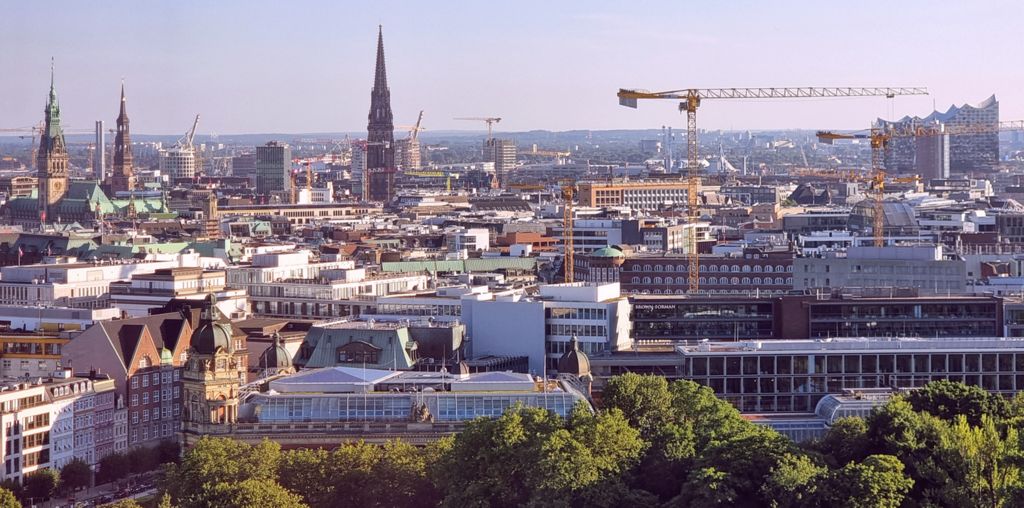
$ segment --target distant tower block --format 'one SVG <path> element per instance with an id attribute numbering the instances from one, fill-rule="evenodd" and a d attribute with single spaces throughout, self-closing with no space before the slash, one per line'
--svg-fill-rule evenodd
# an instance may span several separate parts
<path id="1" fill-rule="evenodd" d="M 102 181 L 106 178 L 105 163 L 105 143 L 104 122 L 100 120 L 95 122 L 95 147 L 93 157 L 93 174 L 96 179 Z"/>

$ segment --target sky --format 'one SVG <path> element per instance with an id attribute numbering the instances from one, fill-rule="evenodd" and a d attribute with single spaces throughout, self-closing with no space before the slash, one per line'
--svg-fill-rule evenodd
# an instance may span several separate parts
<path id="1" fill-rule="evenodd" d="M 976 103 L 996 93 L 1003 120 L 1024 120 L 1024 57 L 1014 35 L 1022 30 L 1024 2 L 915 0 L 846 2 L 734 1 L 446 1 L 132 1 L 8 0 L 0 4 L 0 128 L 28 127 L 42 119 L 52 56 L 64 122 L 70 130 L 91 130 L 95 120 L 115 121 L 121 79 L 125 80 L 133 134 L 183 134 L 200 113 L 199 134 L 365 132 L 373 76 L 377 25 L 383 25 L 389 84 L 396 124 L 412 124 L 422 109 L 427 130 L 483 129 L 483 123 L 454 120 L 454 116 L 501 116 L 500 131 L 686 127 L 673 101 L 641 101 L 637 111 L 619 106 L 615 94 L 619 88 L 652 89 L 811 86 L 925 86 L 931 93 L 926 97 L 704 101 L 697 120 L 704 129 L 867 128 L 876 117 L 890 118 L 948 108 L 951 104 Z"/>

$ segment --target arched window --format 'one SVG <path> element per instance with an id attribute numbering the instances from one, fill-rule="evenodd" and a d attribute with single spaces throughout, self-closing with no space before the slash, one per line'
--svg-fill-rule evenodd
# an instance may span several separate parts
<path id="1" fill-rule="evenodd" d="M 732 277 L 731 280 L 731 284 L 735 285 L 739 284 L 739 278 L 737 277 Z"/>
<path id="2" fill-rule="evenodd" d="M 653 270 L 652 269 L 651 265 L 644 265 L 644 271 L 645 271 L 649 272 Z"/>
<path id="3" fill-rule="evenodd" d="M 684 293 L 685 292 L 681 289 L 677 289 L 675 292 L 675 294 L 679 295 L 683 295 Z"/>
<path id="4" fill-rule="evenodd" d="M 751 270 L 751 269 L 750 265 L 743 265 L 742 267 L 742 271 L 745 273 L 749 273 Z"/>
<path id="5" fill-rule="evenodd" d="M 705 277 L 700 277 L 698 282 L 700 285 L 704 285 L 706 282 L 706 281 Z"/>
<path id="6" fill-rule="evenodd" d="M 750 280 L 752 280 L 748 277 L 743 277 L 741 283 L 744 285 L 750 285 Z"/>
<path id="7" fill-rule="evenodd" d="M 654 284 L 662 284 L 662 278 L 660 277 L 655 277 L 654 280 Z"/>
<path id="8" fill-rule="evenodd" d="M 776 277 L 775 280 L 775 284 L 778 285 L 782 285 L 783 283 L 783 279 L 780 277 Z"/>
<path id="9" fill-rule="evenodd" d="M 654 291 L 653 289 L 653 294 L 658 295 L 660 295 L 662 290 L 656 289 Z"/>
<path id="10" fill-rule="evenodd" d="M 757 273 L 763 272 L 762 271 L 762 266 L 760 265 L 756 265 L 753 267 L 753 271 Z"/>
<path id="11" fill-rule="evenodd" d="M 794 266 L 790 265 L 786 267 L 786 271 L 791 273 L 793 271 L 793 267 Z"/>
<path id="12" fill-rule="evenodd" d="M 705 265 L 700 265 L 699 268 L 699 272 L 704 272 L 708 271 L 708 267 Z M 680 268 L 680 272 L 681 270 L 681 266 L 677 264 L 677 268 Z"/>
<path id="13" fill-rule="evenodd" d="M 665 280 L 665 284 L 667 285 L 671 285 L 675 283 L 675 280 L 672 278 L 674 277 L 666 277 Z"/>
<path id="14" fill-rule="evenodd" d="M 768 273 L 769 273 L 773 272 L 773 268 L 771 265 L 767 265 L 764 267 L 764 271 Z"/>
<path id="15" fill-rule="evenodd" d="M 643 283 L 646 284 L 650 284 L 651 282 L 651 281 L 650 277 L 644 277 L 643 279 Z"/>
<path id="16" fill-rule="evenodd" d="M 792 286 L 793 282 L 793 279 L 791 278 L 787 278 L 786 280 L 786 284 Z"/>
<path id="17" fill-rule="evenodd" d="M 640 277 L 638 277 L 634 276 L 633 278 L 632 276 L 632 283 L 636 284 L 640 283 Z"/>
<path id="18" fill-rule="evenodd" d="M 775 272 L 784 272 L 785 270 L 783 266 L 781 265 L 777 265 L 775 270 L 777 271 Z"/>
<path id="19" fill-rule="evenodd" d="M 717 272 L 718 270 L 718 266 L 716 265 L 711 265 L 707 268 L 712 272 Z"/>
<path id="20" fill-rule="evenodd" d="M 762 283 L 762 279 L 759 277 L 754 277 L 752 280 L 754 285 L 761 285 Z"/>
<path id="21" fill-rule="evenodd" d="M 731 268 L 731 272 L 740 272 L 740 266 L 738 265 L 732 265 Z"/>
<path id="22" fill-rule="evenodd" d="M 654 269 L 656 272 L 660 272 L 663 271 L 663 266 L 661 265 L 655 265 Z"/>

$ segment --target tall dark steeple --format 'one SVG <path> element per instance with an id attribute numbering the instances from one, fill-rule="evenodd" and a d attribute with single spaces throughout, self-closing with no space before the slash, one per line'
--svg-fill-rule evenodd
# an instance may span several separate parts
<path id="1" fill-rule="evenodd" d="M 382 27 L 379 27 L 374 86 L 371 93 L 371 103 L 368 117 L 367 170 L 364 176 L 367 180 L 368 200 L 389 202 L 393 196 L 393 187 L 395 168 L 394 132 L 393 115 L 390 103 L 390 92 L 387 83 Z"/>
<path id="2" fill-rule="evenodd" d="M 41 134 L 37 158 L 38 200 L 41 225 L 55 218 L 51 216 L 51 208 L 66 196 L 68 177 L 67 173 L 68 161 L 64 137 L 60 123 L 60 110 L 55 89 L 53 67 L 51 62 L 51 84 L 47 103 L 44 112 L 44 128 Z"/>
<path id="3" fill-rule="evenodd" d="M 129 121 L 126 110 L 126 99 L 124 85 L 122 81 L 119 115 L 116 120 L 117 130 L 114 149 L 112 170 L 109 187 L 112 193 L 120 191 L 133 191 L 135 186 L 135 178 L 133 168 L 133 159 L 130 136 Z"/>

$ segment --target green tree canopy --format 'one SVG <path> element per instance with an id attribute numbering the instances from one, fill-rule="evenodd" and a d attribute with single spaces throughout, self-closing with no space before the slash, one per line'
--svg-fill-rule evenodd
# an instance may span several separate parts
<path id="1" fill-rule="evenodd" d="M 184 456 L 180 464 L 168 464 L 164 476 L 165 490 L 170 494 L 177 505 L 183 508 L 206 506 L 212 501 L 208 496 L 214 494 L 213 488 L 222 483 L 235 485 L 250 480 L 274 482 L 277 477 L 277 469 L 280 456 L 280 445 L 266 440 L 254 446 L 227 438 L 202 437 Z"/>
<path id="2" fill-rule="evenodd" d="M 48 499 L 54 494 L 59 483 L 60 478 L 59 473 L 51 469 L 47 468 L 36 471 L 25 476 L 23 481 L 24 489 L 22 494 L 37 501 Z"/>
<path id="3" fill-rule="evenodd" d="M 913 485 L 913 480 L 904 475 L 904 464 L 898 459 L 889 455 L 872 455 L 860 463 L 849 463 L 837 470 L 825 475 L 817 488 L 815 501 L 807 506 L 825 506 L 849 508 L 898 508 Z"/>
<path id="4" fill-rule="evenodd" d="M 89 487 L 92 477 L 92 471 L 90 465 L 77 457 L 66 464 L 60 471 L 60 488 L 64 491 L 69 492 Z"/>
<path id="5" fill-rule="evenodd" d="M 16 496 L 12 491 L 5 488 L 0 488 L 0 508 L 21 508 L 22 504 L 21 503 Z"/>
<path id="6" fill-rule="evenodd" d="M 301 500 L 300 496 L 289 491 L 276 482 L 271 480 L 250 478 L 239 482 L 219 482 L 211 488 L 205 506 L 209 508 L 301 508 L 307 506 Z"/>
<path id="7" fill-rule="evenodd" d="M 948 421 L 954 421 L 957 416 L 964 416 L 971 425 L 980 425 L 983 414 L 999 418 L 1007 416 L 1010 408 L 1008 402 L 1000 395 L 990 393 L 978 386 L 969 386 L 963 383 L 941 380 L 931 382 L 919 389 L 912 391 L 906 396 L 907 400 L 916 411 L 923 411 Z"/>

